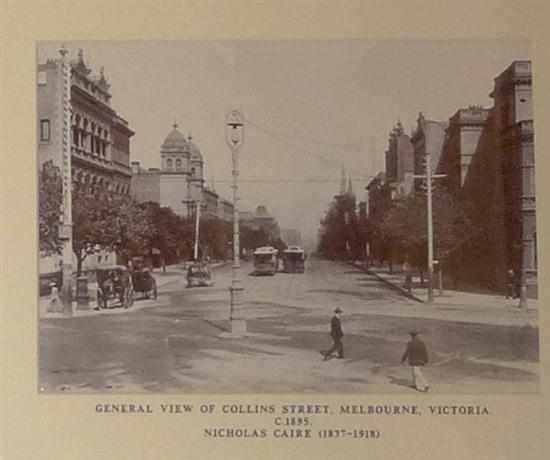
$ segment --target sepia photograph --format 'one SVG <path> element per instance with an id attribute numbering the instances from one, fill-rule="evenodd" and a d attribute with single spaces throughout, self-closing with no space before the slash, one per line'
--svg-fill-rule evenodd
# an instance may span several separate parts
<path id="1" fill-rule="evenodd" d="M 430 39 L 37 41 L 36 76 L 37 292 L 37 393 L 42 394 L 334 394 L 473 395 L 537 394 L 540 390 L 536 201 L 533 81 L 537 82 L 528 39 Z"/>

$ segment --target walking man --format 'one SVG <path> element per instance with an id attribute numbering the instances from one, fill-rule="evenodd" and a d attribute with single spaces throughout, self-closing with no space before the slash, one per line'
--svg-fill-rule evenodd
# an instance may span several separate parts
<path id="1" fill-rule="evenodd" d="M 429 390 L 429 386 L 422 372 L 422 367 L 428 363 L 428 356 L 426 344 L 418 337 L 419 332 L 417 330 L 413 330 L 409 333 L 412 339 L 407 344 L 407 346 L 401 360 L 402 365 L 407 359 L 410 366 L 411 366 L 413 383 L 414 388 L 419 391 L 426 392 Z"/>
<path id="2" fill-rule="evenodd" d="M 321 352 L 324 356 L 324 360 L 330 359 L 334 352 L 337 352 L 337 358 L 342 359 L 344 358 L 344 353 L 342 341 L 343 334 L 340 317 L 342 311 L 338 306 L 334 311 L 334 315 L 331 320 L 331 329 L 330 334 L 332 338 L 333 342 L 333 346 L 329 350 L 325 352 Z"/>
<path id="3" fill-rule="evenodd" d="M 510 298 L 515 299 L 516 297 L 516 277 L 517 279 L 515 272 L 511 267 L 507 272 L 507 277 L 506 294 L 505 298 L 507 299 Z"/>

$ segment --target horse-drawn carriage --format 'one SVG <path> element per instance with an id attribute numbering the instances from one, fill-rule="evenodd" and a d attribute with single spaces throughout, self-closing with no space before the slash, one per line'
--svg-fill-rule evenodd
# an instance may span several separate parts
<path id="1" fill-rule="evenodd" d="M 133 284 L 134 292 L 140 292 L 146 299 L 152 298 L 156 300 L 158 295 L 157 288 L 157 284 L 155 279 L 148 268 L 144 268 L 139 270 L 134 270 L 132 273 L 132 280 Z"/>
<path id="2" fill-rule="evenodd" d="M 98 288 L 97 293 L 97 309 L 105 309 L 119 306 L 124 308 L 128 308 L 132 306 L 134 299 L 134 291 L 132 277 L 130 272 L 127 267 L 120 265 L 104 267 L 96 269 L 96 276 Z"/>

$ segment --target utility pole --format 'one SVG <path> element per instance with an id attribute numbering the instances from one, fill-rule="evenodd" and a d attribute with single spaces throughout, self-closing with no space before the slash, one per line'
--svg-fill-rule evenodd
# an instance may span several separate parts
<path id="1" fill-rule="evenodd" d="M 200 226 L 201 200 L 195 202 L 195 231 L 194 254 L 194 261 L 198 261 L 199 236 Z"/>
<path id="2" fill-rule="evenodd" d="M 432 174 L 431 167 L 431 153 L 427 151 L 425 156 L 426 164 L 426 175 L 415 175 L 412 177 L 417 178 L 426 179 L 427 185 L 427 213 L 428 243 L 428 303 L 432 303 L 434 298 L 433 293 L 433 268 L 434 264 L 433 255 L 433 231 L 432 188 L 432 179 L 443 178 L 447 176 L 443 174 Z"/>
<path id="3" fill-rule="evenodd" d="M 61 155 L 62 191 L 63 195 L 62 200 L 62 221 L 60 238 L 63 242 L 61 263 L 62 277 L 62 285 L 61 296 L 63 304 L 63 313 L 68 314 L 72 314 L 72 281 L 73 267 L 72 262 L 73 257 L 72 242 L 72 180 L 71 147 L 70 127 L 71 121 L 71 103 L 70 99 L 71 81 L 71 70 L 66 58 L 68 51 L 63 45 L 59 52 L 61 56 L 60 68 L 61 74 L 61 98 L 60 102 L 62 110 L 61 131 Z"/>
<path id="4" fill-rule="evenodd" d="M 244 142 L 244 116 L 239 110 L 233 110 L 226 114 L 226 141 L 232 153 L 233 199 L 233 254 L 234 258 L 232 270 L 232 283 L 230 289 L 230 312 L 231 334 L 237 336 L 244 335 L 247 331 L 247 323 L 243 316 L 242 307 L 242 299 L 243 289 L 240 278 L 240 253 L 239 234 L 238 187 L 239 165 L 238 161 L 239 151 Z"/>

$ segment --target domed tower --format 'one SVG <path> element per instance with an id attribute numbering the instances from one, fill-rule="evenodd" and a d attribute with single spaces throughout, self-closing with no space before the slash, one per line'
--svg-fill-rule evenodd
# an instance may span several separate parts
<path id="1" fill-rule="evenodd" d="M 204 162 L 200 150 L 195 143 L 193 143 L 191 135 L 189 135 L 187 139 L 187 143 L 189 147 L 190 156 L 189 165 L 189 177 L 191 200 L 201 200 L 204 186 Z"/>
<path id="2" fill-rule="evenodd" d="M 190 168 L 190 147 L 185 137 L 178 129 L 177 123 L 174 123 L 173 128 L 164 141 L 161 147 L 160 192 L 160 205 L 171 207 L 173 211 L 179 215 L 188 215 L 191 203 L 190 191 L 188 179 Z"/>
<path id="3" fill-rule="evenodd" d="M 190 147 L 186 140 L 184 135 L 177 129 L 178 127 L 177 123 L 174 123 L 173 128 L 164 141 L 161 147 L 161 171 L 164 173 L 186 174 L 189 170 Z"/>

